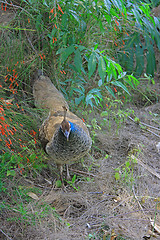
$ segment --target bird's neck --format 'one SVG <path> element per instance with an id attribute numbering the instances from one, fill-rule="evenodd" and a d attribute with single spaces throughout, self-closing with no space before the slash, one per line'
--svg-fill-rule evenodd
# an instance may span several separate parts
<path id="1" fill-rule="evenodd" d="M 72 132 L 77 130 L 77 126 L 73 123 L 69 121 L 71 128 L 71 130 Z"/>
<path id="2" fill-rule="evenodd" d="M 69 121 L 71 129 L 70 131 L 70 135 L 73 135 L 74 133 L 74 136 L 77 132 L 78 134 L 79 129 L 77 125 Z M 63 133 L 61 127 L 59 129 L 60 136 L 62 134 L 63 136 Z"/>

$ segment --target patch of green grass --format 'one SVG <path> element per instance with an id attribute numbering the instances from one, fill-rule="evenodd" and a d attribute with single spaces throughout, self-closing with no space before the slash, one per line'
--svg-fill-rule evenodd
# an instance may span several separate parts
<path id="1" fill-rule="evenodd" d="M 130 187 L 130 189 L 133 185 L 135 181 L 134 170 L 137 163 L 137 162 L 136 158 L 133 158 L 129 156 L 127 161 L 117 168 L 115 170 L 115 179 L 120 182 Z M 137 149 L 136 149 L 132 150 L 139 153 L 141 151 Z"/>
<path id="2" fill-rule="evenodd" d="M 61 221 L 60 217 L 56 212 L 55 208 L 46 203 L 40 203 L 31 197 L 29 196 L 33 196 L 29 193 L 34 193 L 37 197 L 41 195 L 42 194 L 42 190 L 36 187 L 29 186 L 19 185 L 14 181 L 13 182 L 13 186 L 9 186 L 9 188 L 5 182 L 4 183 L 5 190 L 1 188 L 1 193 L 3 196 L 4 200 L 0 202 L 0 215 L 2 215 L 2 217 L 5 212 L 7 213 L 7 217 L 6 221 L 11 222 L 22 223 L 25 225 L 37 225 L 37 223 L 39 223 L 43 220 L 48 218 L 51 214 L 59 221 Z"/>

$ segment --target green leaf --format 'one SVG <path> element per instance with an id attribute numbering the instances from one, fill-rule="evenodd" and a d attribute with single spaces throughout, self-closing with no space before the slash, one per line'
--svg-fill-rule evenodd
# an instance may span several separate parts
<path id="1" fill-rule="evenodd" d="M 103 83 L 101 78 L 98 82 L 98 85 L 99 87 L 102 86 Z"/>
<path id="2" fill-rule="evenodd" d="M 75 52 L 74 62 L 75 66 L 79 73 L 81 71 L 82 65 L 82 61 L 81 54 L 78 48 Z"/>
<path id="3" fill-rule="evenodd" d="M 109 10 L 110 10 L 112 4 L 111 1 L 107 0 L 104 0 L 105 7 Z"/>
<path id="4" fill-rule="evenodd" d="M 108 62 L 107 72 L 109 76 L 113 75 L 115 78 L 116 80 L 117 76 L 117 70 L 114 63 L 111 61 Z"/>
<path id="5" fill-rule="evenodd" d="M 102 104 L 101 106 L 99 99 L 101 100 L 103 99 L 101 99 L 96 96 L 94 96 L 94 99 L 97 106 L 100 105 L 102 108 Z"/>
<path id="6" fill-rule="evenodd" d="M 114 66 L 117 70 L 119 75 L 120 75 L 124 73 L 120 64 L 116 63 L 112 61 L 112 62 Z"/>
<path id="7" fill-rule="evenodd" d="M 21 163 L 19 163 L 19 167 L 22 168 L 24 168 L 24 165 Z"/>
<path id="8" fill-rule="evenodd" d="M 111 16 L 108 15 L 108 13 L 106 14 L 104 14 L 104 16 L 108 24 L 110 24 L 112 19 Z"/>
<path id="9" fill-rule="evenodd" d="M 97 43 L 94 48 L 95 51 L 98 47 L 98 43 Z"/>
<path id="10" fill-rule="evenodd" d="M 136 86 L 138 86 L 140 82 L 139 80 L 132 75 L 128 75 L 129 80 L 134 82 L 132 83 Z M 132 86 L 131 83 L 130 85 Z M 129 83 L 129 82 L 128 81 L 128 83 Z"/>
<path id="11" fill-rule="evenodd" d="M 102 117 L 104 117 L 108 116 L 108 112 L 107 111 L 103 111 L 100 115 Z"/>
<path id="12" fill-rule="evenodd" d="M 11 157 L 11 163 L 16 163 L 17 161 L 16 157 L 13 155 Z"/>
<path id="13" fill-rule="evenodd" d="M 118 75 L 118 79 L 124 78 L 125 77 L 127 72 L 122 72 Z"/>
<path id="14" fill-rule="evenodd" d="M 125 164 L 128 169 L 130 165 L 130 164 L 129 160 L 128 162 L 127 160 Z"/>
<path id="15" fill-rule="evenodd" d="M 72 183 L 75 183 L 76 177 L 76 175 L 74 175 L 72 179 Z"/>
<path id="16" fill-rule="evenodd" d="M 104 82 L 106 75 L 106 65 L 105 61 L 101 55 L 99 58 L 98 69 L 99 75 L 101 78 L 103 82 Z"/>
<path id="17" fill-rule="evenodd" d="M 57 188 L 60 188 L 62 186 L 62 182 L 59 180 L 57 180 L 56 183 L 55 183 Z"/>
<path id="18" fill-rule="evenodd" d="M 141 48 L 140 43 L 138 43 L 136 49 L 135 53 L 136 55 L 136 70 L 135 70 L 137 75 L 140 76 L 142 74 L 144 67 L 144 51 L 142 47 Z"/>
<path id="19" fill-rule="evenodd" d="M 112 81 L 111 83 L 116 86 L 121 87 L 124 91 L 130 95 L 130 94 L 126 86 L 122 83 L 118 81 Z"/>
<path id="20" fill-rule="evenodd" d="M 102 97 L 100 91 L 100 89 L 95 88 L 91 89 L 88 93 L 93 93 Z"/>
<path id="21" fill-rule="evenodd" d="M 36 28 L 38 31 L 42 31 L 41 28 L 43 28 L 43 21 L 42 20 L 43 18 L 41 14 L 37 14 L 36 21 Z"/>
<path id="22" fill-rule="evenodd" d="M 133 5 L 132 11 L 135 17 L 137 22 L 140 23 L 141 21 L 142 16 L 141 15 L 138 10 L 136 5 Z"/>
<path id="23" fill-rule="evenodd" d="M 45 0 L 43 0 L 43 4 L 48 7 L 49 7 Z"/>
<path id="24" fill-rule="evenodd" d="M 144 25 L 148 30 L 150 34 L 154 36 L 154 27 L 150 21 L 144 17 L 142 20 L 143 20 L 144 24 Z"/>
<path id="25" fill-rule="evenodd" d="M 62 13 L 61 21 L 61 25 L 62 29 L 63 29 L 67 28 L 68 18 L 67 19 L 68 16 L 65 12 L 63 15 Z"/>
<path id="26" fill-rule="evenodd" d="M 73 45 L 69 46 L 69 47 L 64 49 L 64 48 L 59 50 L 56 54 L 58 54 L 62 52 L 61 59 L 61 63 L 65 62 L 68 57 L 73 53 L 75 49 Z"/>
<path id="27" fill-rule="evenodd" d="M 77 72 L 77 71 L 76 67 L 72 64 L 69 64 L 69 66 L 73 71 Z"/>
<path id="28" fill-rule="evenodd" d="M 76 88 L 72 88 L 72 91 L 73 89 L 76 93 L 77 92 L 81 94 L 84 94 L 85 90 L 86 89 L 81 88 L 83 89 Z"/>
<path id="29" fill-rule="evenodd" d="M 147 62 L 146 73 L 151 75 L 154 76 L 154 71 L 156 68 L 156 66 L 155 55 L 153 46 L 151 44 L 149 45 L 147 51 L 148 49 L 147 56 Z"/>
<path id="30" fill-rule="evenodd" d="M 110 87 L 106 86 L 105 87 L 110 94 L 115 98 L 115 97 L 114 93 Z"/>
<path id="31" fill-rule="evenodd" d="M 124 81 L 130 85 L 133 89 L 135 89 L 130 77 L 130 75 L 126 77 L 128 77 L 129 78 L 124 78 Z"/>
<path id="32" fill-rule="evenodd" d="M 118 0 L 119 1 L 113 0 L 112 1 L 113 5 L 118 9 L 120 10 L 121 9 L 122 11 L 122 1 Z"/>
<path id="33" fill-rule="evenodd" d="M 115 179 L 118 180 L 120 179 L 120 176 L 118 172 L 116 172 L 115 175 Z"/>
<path id="34" fill-rule="evenodd" d="M 78 18 L 77 12 L 74 11 L 70 9 L 70 12 L 73 17 L 74 17 L 77 22 L 80 22 L 79 17 Z"/>
<path id="35" fill-rule="evenodd" d="M 131 74 L 134 68 L 134 63 L 133 58 L 134 60 L 134 49 L 133 42 L 128 50 L 127 48 L 128 52 L 128 54 L 127 55 L 123 53 L 123 57 L 122 61 L 125 62 L 126 69 L 127 69 Z"/>
<path id="36" fill-rule="evenodd" d="M 103 35 L 104 32 L 104 28 L 101 20 L 100 19 L 99 24 L 100 30 Z"/>
<path id="37" fill-rule="evenodd" d="M 140 123 L 140 119 L 137 117 L 135 117 L 134 120 L 138 125 Z"/>
<path id="38" fill-rule="evenodd" d="M 15 170 L 8 170 L 7 172 L 7 176 L 16 176 L 16 174 Z"/>
<path id="39" fill-rule="evenodd" d="M 113 75 L 112 77 L 112 73 L 107 71 L 108 75 L 107 74 L 106 82 L 109 83 L 112 79 Z"/>
<path id="40" fill-rule="evenodd" d="M 85 33 L 87 26 L 86 22 L 82 20 L 81 22 L 80 20 L 80 30 Z"/>
<path id="41" fill-rule="evenodd" d="M 119 14 L 116 9 L 112 8 L 110 10 L 110 15 L 115 17 L 119 18 Z"/>
<path id="42" fill-rule="evenodd" d="M 93 104 L 91 99 L 94 98 L 93 94 L 87 94 L 86 99 L 86 104 L 87 106 L 90 105 L 93 109 Z"/>
<path id="43" fill-rule="evenodd" d="M 86 49 L 86 47 L 79 45 L 74 45 L 78 47 L 79 51 L 84 51 L 82 50 Z"/>
<path id="44" fill-rule="evenodd" d="M 29 158 L 31 160 L 29 161 L 33 161 L 36 157 L 36 154 L 34 153 L 32 154 L 31 154 Z"/>
<path id="45" fill-rule="evenodd" d="M 75 98 L 75 104 L 78 105 L 83 101 L 84 101 L 85 97 L 84 95 L 82 96 L 78 97 L 80 98 Z"/>
<path id="46" fill-rule="evenodd" d="M 96 68 L 97 61 L 96 60 L 96 54 L 93 52 L 90 56 L 88 63 L 89 79 L 91 77 L 94 72 Z"/>

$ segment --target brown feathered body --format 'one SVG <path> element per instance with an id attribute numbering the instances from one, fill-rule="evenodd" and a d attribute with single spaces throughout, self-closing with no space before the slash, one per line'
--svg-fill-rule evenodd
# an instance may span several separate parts
<path id="1" fill-rule="evenodd" d="M 33 89 L 33 93 L 35 101 L 35 105 L 42 108 L 49 110 L 49 114 L 47 118 L 40 127 L 40 131 L 39 135 L 41 143 L 45 150 L 55 162 L 56 164 L 61 165 L 75 162 L 85 155 L 89 151 L 92 142 L 87 128 L 83 121 L 78 117 L 70 111 L 67 103 L 63 95 L 58 91 L 49 78 L 41 74 L 37 74 L 34 83 Z M 71 128 L 67 139 L 63 131 L 63 127 L 67 129 L 67 125 Z M 67 110 L 66 119 L 64 119 L 64 112 L 63 108 Z"/>

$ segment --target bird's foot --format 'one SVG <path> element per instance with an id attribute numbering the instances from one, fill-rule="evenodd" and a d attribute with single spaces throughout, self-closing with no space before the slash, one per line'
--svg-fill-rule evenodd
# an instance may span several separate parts
<path id="1" fill-rule="evenodd" d="M 66 169 L 67 173 L 66 177 L 69 182 L 71 179 L 70 173 L 69 172 L 68 165 L 66 165 Z"/>

